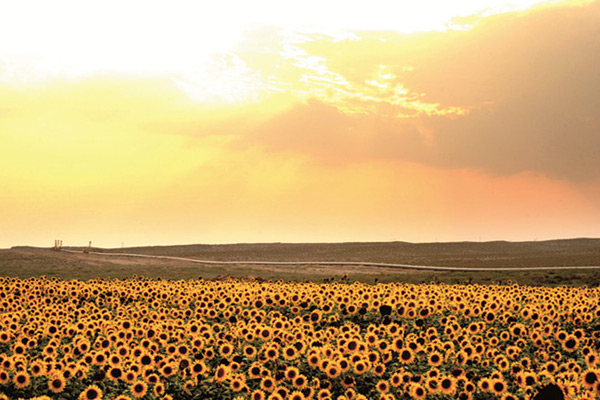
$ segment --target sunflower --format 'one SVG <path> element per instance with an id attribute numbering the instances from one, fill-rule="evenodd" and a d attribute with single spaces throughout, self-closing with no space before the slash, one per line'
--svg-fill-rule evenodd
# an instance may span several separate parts
<path id="1" fill-rule="evenodd" d="M 317 399 L 322 400 L 331 398 L 331 394 L 330 389 L 320 389 L 317 393 Z"/>
<path id="2" fill-rule="evenodd" d="M 467 393 L 471 393 L 475 392 L 476 388 L 475 384 L 469 381 L 467 381 L 464 385 L 464 391 Z"/>
<path id="3" fill-rule="evenodd" d="M 160 370 L 160 372 L 163 377 L 167 378 L 173 375 L 177 372 L 177 370 L 174 364 L 165 364 Z"/>
<path id="4" fill-rule="evenodd" d="M 243 375 L 237 375 L 232 379 L 230 383 L 230 387 L 232 391 L 237 392 L 241 391 L 244 388 L 245 384 L 245 379 Z"/>
<path id="5" fill-rule="evenodd" d="M 23 371 L 19 371 L 21 372 L 17 372 L 13 378 L 14 383 L 17 388 L 21 389 L 28 386 L 30 383 L 30 375 Z"/>
<path id="6" fill-rule="evenodd" d="M 507 388 L 506 384 L 503 380 L 499 379 L 493 379 L 490 384 L 491 391 L 495 394 L 498 395 L 502 395 L 506 392 Z"/>
<path id="7" fill-rule="evenodd" d="M 410 396 L 414 399 L 420 400 L 424 399 L 427 393 L 425 389 L 419 384 L 414 383 L 409 386 L 409 392 Z"/>
<path id="8" fill-rule="evenodd" d="M 66 382 L 62 375 L 58 374 L 54 374 L 49 377 L 48 382 L 48 386 L 49 390 L 56 394 L 62 392 L 66 386 Z"/>
<path id="9" fill-rule="evenodd" d="M 268 361 L 272 361 L 278 358 L 279 356 L 279 352 L 278 348 L 274 347 L 271 347 L 267 349 L 265 353 L 266 358 Z"/>
<path id="10" fill-rule="evenodd" d="M 350 368 L 350 364 L 348 360 L 346 359 L 340 359 L 338 363 L 342 371 L 343 372 L 347 372 Z"/>
<path id="11" fill-rule="evenodd" d="M 599 371 L 595 369 L 591 369 L 586 371 L 582 374 L 581 380 L 582 386 L 588 389 L 592 389 L 595 385 L 596 383 L 600 381 L 600 371 Z"/>
<path id="12" fill-rule="evenodd" d="M 264 391 L 260 390 L 261 389 L 257 389 L 253 391 L 250 396 L 250 400 L 265 400 L 265 395 Z"/>
<path id="13" fill-rule="evenodd" d="M 205 363 L 201 361 L 196 361 L 191 367 L 191 373 L 194 377 L 198 375 L 204 374 L 207 370 L 207 367 Z"/>
<path id="14" fill-rule="evenodd" d="M 344 388 L 347 389 L 351 388 L 351 387 L 355 386 L 356 382 L 354 377 L 350 375 L 346 375 L 342 381 L 341 383 Z"/>
<path id="15" fill-rule="evenodd" d="M 321 311 L 317 310 L 313 310 L 309 317 L 310 322 L 314 324 L 318 324 L 321 320 L 322 315 Z"/>
<path id="16" fill-rule="evenodd" d="M 45 364 L 40 360 L 36 360 L 30 364 L 30 370 L 32 375 L 35 376 L 40 376 L 44 375 L 45 371 Z"/>
<path id="17" fill-rule="evenodd" d="M 305 398 L 304 394 L 300 391 L 293 391 L 287 398 L 287 399 L 292 400 L 305 400 Z"/>
<path id="18" fill-rule="evenodd" d="M 125 395 L 120 395 L 116 397 L 115 396 L 114 400 L 132 400 L 129 396 Z"/>
<path id="19" fill-rule="evenodd" d="M 403 348 L 399 355 L 399 359 L 401 363 L 405 364 L 409 364 L 413 362 L 414 360 L 414 355 L 410 348 Z"/>
<path id="20" fill-rule="evenodd" d="M 441 389 L 440 386 L 440 382 L 438 378 L 436 377 L 430 377 L 432 378 L 428 378 L 425 382 L 425 386 L 429 394 L 435 394 L 440 393 Z"/>
<path id="21" fill-rule="evenodd" d="M 215 381 L 220 382 L 221 382 L 225 381 L 228 377 L 229 373 L 229 369 L 227 366 L 223 365 L 219 365 L 215 373 L 214 377 Z"/>
<path id="22" fill-rule="evenodd" d="M 307 387 L 308 384 L 308 380 L 305 375 L 301 374 L 300 374 L 293 379 L 293 385 L 296 389 L 301 390 Z"/>
<path id="23" fill-rule="evenodd" d="M 342 372 L 340 367 L 335 363 L 330 363 L 327 367 L 325 371 L 326 375 L 331 379 L 334 379 L 338 377 L 341 373 Z"/>
<path id="24" fill-rule="evenodd" d="M 308 363 L 311 367 L 315 368 L 319 366 L 321 361 L 319 356 L 317 354 L 313 354 L 308 357 Z"/>
<path id="25" fill-rule="evenodd" d="M 130 370 L 125 373 L 123 379 L 125 382 L 130 384 L 134 382 L 137 378 L 138 375 L 136 371 Z"/>
<path id="26" fill-rule="evenodd" d="M 386 365 L 379 363 L 381 364 L 378 364 L 373 367 L 373 371 L 376 376 L 380 377 L 384 374 L 386 369 L 385 366 Z"/>
<path id="27" fill-rule="evenodd" d="M 230 356 L 233 352 L 233 350 L 234 350 L 232 345 L 228 343 L 224 343 L 226 344 L 221 345 L 219 349 L 220 355 L 226 358 Z"/>
<path id="28" fill-rule="evenodd" d="M 569 352 L 571 352 L 575 351 L 579 344 L 579 340 L 576 336 L 572 335 L 568 335 L 562 343 L 562 345 L 563 349 Z"/>
<path id="29" fill-rule="evenodd" d="M 442 393 L 445 394 L 453 396 L 456 392 L 456 380 L 449 376 L 445 376 L 447 377 L 443 377 L 440 381 L 440 388 Z"/>
<path id="30" fill-rule="evenodd" d="M 102 399 L 103 394 L 101 390 L 98 386 L 94 385 L 90 385 L 79 395 L 78 400 L 98 400 Z"/>
<path id="31" fill-rule="evenodd" d="M 122 378 L 124 374 L 122 369 L 119 367 L 117 366 L 110 369 L 107 374 L 108 379 L 113 380 L 111 381 L 116 381 Z"/>
<path id="32" fill-rule="evenodd" d="M 255 355 L 256 357 L 257 352 L 255 347 L 251 345 L 246 345 L 243 350 L 243 352 L 244 356 L 248 358 L 253 358 Z"/>
<path id="33" fill-rule="evenodd" d="M 491 390 L 491 383 L 490 379 L 486 378 L 484 378 L 480 380 L 478 384 L 480 390 L 486 392 Z"/>
<path id="34" fill-rule="evenodd" d="M 399 373 L 397 372 L 391 375 L 390 382 L 393 387 L 399 387 L 402 383 L 402 375 Z"/>
<path id="35" fill-rule="evenodd" d="M 376 389 L 379 393 L 383 394 L 388 392 L 390 388 L 390 387 L 389 383 L 385 380 L 380 380 L 376 385 Z"/>
<path id="36" fill-rule="evenodd" d="M 261 385 L 260 385 L 262 390 L 269 392 L 273 391 L 275 387 L 275 381 L 270 377 L 266 377 L 261 380 Z"/>
<path id="37" fill-rule="evenodd" d="M 0 369 L 0 384 L 5 384 L 10 380 L 10 376 L 8 372 L 2 369 Z"/>
<path id="38" fill-rule="evenodd" d="M 138 358 L 139 362 L 142 367 L 151 367 L 154 363 L 154 361 L 150 353 L 146 352 L 142 352 Z"/>
<path id="39" fill-rule="evenodd" d="M 289 391 L 286 387 L 281 386 L 277 388 L 274 393 L 269 396 L 270 397 L 274 395 L 275 393 L 279 395 L 281 399 L 288 399 Z"/>
<path id="40" fill-rule="evenodd" d="M 17 343 L 13 345 L 12 350 L 13 354 L 17 355 L 21 355 L 25 353 L 26 349 L 24 345 L 20 343 Z"/>
<path id="41" fill-rule="evenodd" d="M 153 390 L 154 395 L 158 397 L 164 394 L 165 390 L 165 388 L 164 384 L 160 383 L 156 383 L 158 384 L 154 385 Z"/>
<path id="42" fill-rule="evenodd" d="M 433 367 L 436 367 L 442 364 L 443 360 L 443 358 L 441 354 L 438 352 L 437 351 L 430 353 L 430 354 L 428 358 L 428 364 Z"/>
<path id="43" fill-rule="evenodd" d="M 299 355 L 297 350 L 295 346 L 291 345 L 284 347 L 283 353 L 283 357 L 287 360 L 290 361 L 296 359 Z"/>
<path id="44" fill-rule="evenodd" d="M 267 400 L 284 400 L 284 396 L 283 398 L 279 393 L 275 392 L 270 394 Z"/>
<path id="45" fill-rule="evenodd" d="M 146 394 L 148 387 L 146 383 L 146 382 L 139 380 L 135 382 L 130 386 L 130 391 L 132 395 L 136 398 L 141 398 Z"/>
<path id="46" fill-rule="evenodd" d="M 548 373 L 553 375 L 556 371 L 558 369 L 558 365 L 553 361 L 549 361 L 544 365 L 543 369 L 547 371 Z"/>
<path id="47" fill-rule="evenodd" d="M 285 378 L 291 381 L 295 379 L 299 374 L 299 372 L 298 368 L 292 366 L 288 366 L 285 370 Z"/>

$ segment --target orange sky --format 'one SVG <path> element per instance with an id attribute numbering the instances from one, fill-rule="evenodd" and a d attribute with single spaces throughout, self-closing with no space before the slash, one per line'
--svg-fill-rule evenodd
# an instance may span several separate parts
<path id="1" fill-rule="evenodd" d="M 490 1 L 424 2 L 418 8 L 384 0 L 369 3 L 345 1 L 262 2 L 227 1 L 204 9 L 198 2 L 181 1 L 162 3 L 106 1 L 95 7 L 74 1 L 42 2 L 24 1 L 0 8 L 0 36 L 15 39 L 0 42 L 0 248 L 23 244 L 49 246 L 61 238 L 65 245 L 129 246 L 150 244 L 272 242 L 523 240 L 600 236 L 600 75 L 598 71 L 600 3 L 587 1 L 521 2 Z"/>

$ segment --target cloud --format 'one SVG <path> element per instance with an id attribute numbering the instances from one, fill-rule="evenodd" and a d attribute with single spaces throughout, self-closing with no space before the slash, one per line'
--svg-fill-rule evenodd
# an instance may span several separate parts
<path id="1" fill-rule="evenodd" d="M 473 30 L 424 33 L 409 35 L 387 32 L 356 32 L 360 40 L 331 41 L 324 37 L 298 44 L 304 51 L 303 58 L 319 60 L 320 76 L 338 76 L 340 81 L 310 93 L 311 98 L 255 128 L 242 142 L 259 144 L 272 151 L 302 152 L 319 160 L 350 163 L 361 160 L 382 158 L 416 162 L 440 168 L 474 168 L 491 174 L 506 175 L 530 171 L 555 178 L 580 181 L 600 177 L 600 163 L 596 157 L 600 145 L 600 75 L 596 66 L 600 49 L 600 2 L 585 6 L 540 9 L 524 13 L 509 13 L 482 19 Z M 393 97 L 389 89 L 398 94 L 399 87 L 407 92 L 405 97 Z M 348 96 L 338 95 L 344 88 Z"/>

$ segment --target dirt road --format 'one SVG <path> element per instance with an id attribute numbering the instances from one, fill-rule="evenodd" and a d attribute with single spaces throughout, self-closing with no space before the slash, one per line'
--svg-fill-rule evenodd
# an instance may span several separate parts
<path id="1" fill-rule="evenodd" d="M 148 255 L 128 253 L 118 253 L 96 252 L 91 251 L 87 254 L 106 256 L 135 257 L 184 261 L 202 264 L 225 265 L 299 265 L 354 266 L 358 265 L 362 266 L 401 269 L 423 270 L 436 271 L 532 271 L 573 270 L 579 270 L 600 269 L 600 266 L 556 266 L 534 267 L 489 267 L 485 268 L 467 267 L 434 266 L 420 265 L 398 264 L 355 261 L 254 261 L 228 261 L 204 260 L 193 258 L 153 255 Z M 61 251 L 78 254 L 82 254 L 82 251 L 78 251 L 63 249 Z"/>

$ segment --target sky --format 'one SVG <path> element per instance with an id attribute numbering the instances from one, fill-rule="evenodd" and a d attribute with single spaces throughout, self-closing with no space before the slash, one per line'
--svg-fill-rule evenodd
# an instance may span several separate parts
<path id="1" fill-rule="evenodd" d="M 0 2 L 0 248 L 22 245 L 51 247 L 58 238 L 66 245 L 123 246 L 198 243 L 391 241 L 423 242 L 508 240 L 513 241 L 600 236 L 600 1 L 476 0 L 402 2 L 391 0 L 187 1 L 38 1 Z"/>

